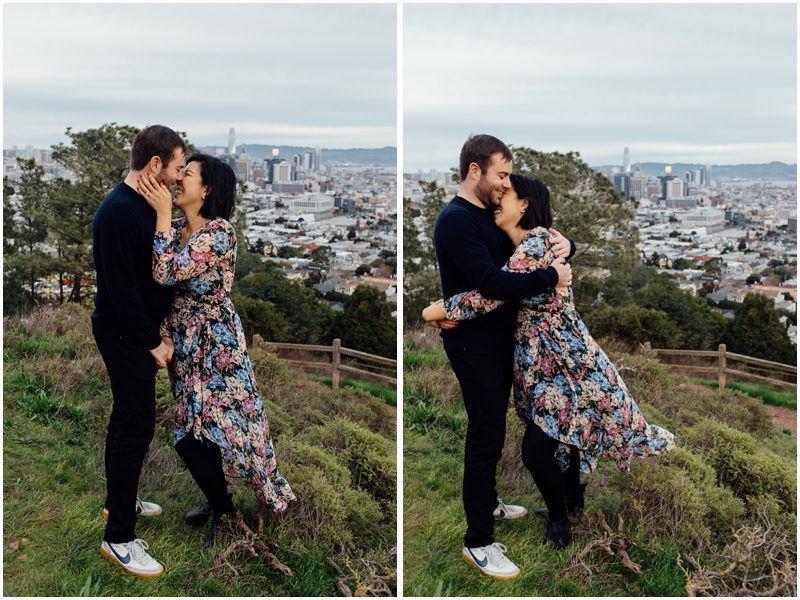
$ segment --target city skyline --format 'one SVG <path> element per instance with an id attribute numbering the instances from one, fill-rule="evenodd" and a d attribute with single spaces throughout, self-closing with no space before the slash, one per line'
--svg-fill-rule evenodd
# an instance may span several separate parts
<path id="1" fill-rule="evenodd" d="M 35 5 L 4 6 L 4 148 L 34 146 L 41 149 L 66 140 L 66 127 L 80 131 L 112 122 L 140 127 L 159 122 L 186 133 L 195 146 L 224 145 L 230 127 L 235 127 L 242 143 L 256 143 L 267 136 L 271 143 L 345 148 L 397 146 L 396 9 L 395 5 L 288 5 L 272 4 L 216 5 L 148 5 L 147 12 L 134 5 L 52 5 L 44 12 Z M 237 43 L 223 43 L 221 33 L 235 31 Z M 120 37 L 120 29 L 132 32 Z"/>
<path id="2" fill-rule="evenodd" d="M 577 151 L 589 165 L 622 164 L 622 148 L 629 146 L 633 162 L 667 162 L 679 159 L 689 162 L 727 164 L 782 162 L 796 164 L 796 6 L 787 4 L 757 5 L 604 5 L 548 4 L 520 5 L 412 5 L 404 7 L 404 173 L 431 169 L 446 170 L 456 165 L 461 146 L 469 134 L 489 133 L 514 146 L 525 146 L 544 151 Z M 498 31 L 487 31 L 487 23 L 498 24 Z"/>

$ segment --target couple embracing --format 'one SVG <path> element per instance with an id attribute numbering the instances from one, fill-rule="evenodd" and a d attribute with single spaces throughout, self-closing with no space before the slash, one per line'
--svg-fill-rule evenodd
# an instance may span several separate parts
<path id="1" fill-rule="evenodd" d="M 571 289 L 572 277 L 568 259 L 575 253 L 575 244 L 553 229 L 549 190 L 540 181 L 512 173 L 512 152 L 501 140 L 488 135 L 471 136 L 462 148 L 460 159 L 461 186 L 458 193 L 442 211 L 435 226 L 434 241 L 445 299 L 423 310 L 423 319 L 441 330 L 444 348 L 459 383 L 468 418 L 462 495 L 467 521 L 462 557 L 485 574 L 500 580 L 516 579 L 521 570 L 505 555 L 508 549 L 493 538 L 494 522 L 525 518 L 526 508 L 503 503 L 497 496 L 495 476 L 505 441 L 507 408 L 512 385 L 516 411 L 525 426 L 521 455 L 547 505 L 548 521 L 545 542 L 562 549 L 571 541 L 569 514 L 584 506 L 584 487 L 579 474 L 594 472 L 599 457 L 614 461 L 623 472 L 629 472 L 632 457 L 667 454 L 675 445 L 674 435 L 656 425 L 648 425 L 615 368 L 590 335 L 575 308 Z"/>
<path id="2" fill-rule="evenodd" d="M 236 515 L 225 476 L 248 478 L 258 499 L 278 513 L 296 499 L 285 479 L 279 474 L 268 425 L 246 347 L 241 323 L 230 300 L 237 248 L 236 232 L 228 221 L 235 207 L 236 177 L 229 165 L 211 156 L 197 153 L 186 159 L 186 147 L 180 136 L 167 126 L 155 125 L 144 128 L 134 139 L 128 176 L 109 193 L 94 216 L 93 232 L 97 287 L 92 323 L 93 334 L 109 374 L 113 397 L 105 450 L 107 494 L 103 515 L 108 519 L 100 552 L 125 570 L 142 577 L 159 577 L 165 568 L 147 553 L 148 544 L 135 536 L 136 518 L 161 515 L 162 508 L 137 496 L 140 473 L 155 429 L 155 382 L 157 369 L 167 367 L 177 406 L 174 433 L 175 448 L 208 501 L 206 505 L 190 511 L 184 518 L 190 525 L 203 525 L 211 513 L 212 527 L 203 547 L 211 545 L 222 518 Z M 172 187 L 177 184 L 174 204 L 185 216 L 172 222 Z"/>

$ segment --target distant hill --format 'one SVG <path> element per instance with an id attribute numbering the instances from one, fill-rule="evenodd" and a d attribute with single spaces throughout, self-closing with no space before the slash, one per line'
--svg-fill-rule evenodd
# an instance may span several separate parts
<path id="1" fill-rule="evenodd" d="M 353 163 L 363 165 L 397 166 L 397 150 L 394 146 L 374 149 L 364 148 L 338 149 L 321 148 L 322 163 L 326 164 L 331 162 L 340 163 Z M 246 144 L 247 154 L 253 158 L 264 159 L 272 156 L 272 149 L 279 148 L 280 156 L 289 162 L 294 154 L 304 154 L 309 150 L 313 152 L 316 148 L 308 147 L 303 147 L 260 144 Z M 221 146 L 208 146 L 200 149 L 203 150 L 209 149 L 213 153 L 219 148 L 226 149 Z M 236 145 L 238 150 L 241 145 Z"/>
<path id="2" fill-rule="evenodd" d="M 712 165 L 712 180 L 721 177 L 731 178 L 754 179 L 789 180 L 797 178 L 797 164 L 787 164 L 780 162 L 773 162 L 764 164 L 716 165 Z M 672 174 L 681 178 L 688 171 L 692 171 L 701 168 L 705 169 L 705 164 L 693 163 L 670 163 L 642 162 L 641 168 L 644 175 L 654 177 L 663 174 L 665 166 L 670 165 L 672 169 Z M 596 169 L 605 168 L 610 173 L 613 166 L 621 168 L 621 165 L 603 165 L 591 168 Z M 630 169 L 634 170 L 634 163 Z"/>

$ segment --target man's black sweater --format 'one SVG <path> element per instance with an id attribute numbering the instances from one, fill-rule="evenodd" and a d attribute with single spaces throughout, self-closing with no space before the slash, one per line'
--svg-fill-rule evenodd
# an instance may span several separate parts
<path id="1" fill-rule="evenodd" d="M 439 215 L 434 232 L 434 239 L 444 298 L 475 289 L 488 299 L 513 300 L 539 295 L 558 283 L 558 273 L 553 267 L 528 273 L 514 273 L 501 270 L 515 250 L 514 245 L 505 233 L 495 225 L 493 211 L 477 206 L 456 195 Z M 462 321 L 455 328 L 442 331 L 443 345 L 447 349 L 494 343 L 510 343 L 515 325 L 517 308 L 516 302 L 508 302 L 479 318 Z"/>
<path id="2" fill-rule="evenodd" d="M 95 337 L 123 336 L 132 338 L 150 351 L 160 345 L 159 324 L 171 308 L 172 287 L 157 284 L 152 275 L 152 261 L 157 214 L 134 189 L 122 182 L 108 194 L 97 211 L 93 225 L 93 253 L 97 276 L 97 292 L 95 298 L 95 310 L 92 315 L 92 327 Z"/>

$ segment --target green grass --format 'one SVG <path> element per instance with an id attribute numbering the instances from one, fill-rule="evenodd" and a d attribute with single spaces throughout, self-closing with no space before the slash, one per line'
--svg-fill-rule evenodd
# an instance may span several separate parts
<path id="1" fill-rule="evenodd" d="M 165 575 L 150 581 L 128 574 L 102 556 L 99 550 L 106 522 L 102 517 L 105 488 L 103 452 L 111 395 L 104 367 L 91 337 L 88 311 L 74 307 L 36 312 L 23 324 L 12 319 L 4 322 L 3 405 L 4 460 L 3 477 L 4 594 L 14 596 L 94 595 L 115 596 L 330 596 L 336 594 L 335 582 L 352 568 L 363 582 L 371 573 L 385 577 L 396 571 L 396 451 L 394 410 L 382 399 L 351 389 L 333 391 L 316 382 L 294 377 L 277 357 L 257 350 L 251 353 L 282 472 L 300 500 L 281 515 L 265 512 L 245 479 L 229 480 L 236 508 L 253 529 L 259 515 L 265 518 L 264 538 L 275 543 L 274 554 L 295 573 L 291 578 L 272 571 L 262 558 L 250 559 L 241 551 L 228 557 L 239 572 L 238 576 L 228 569 L 206 573 L 234 538 L 226 538 L 206 552 L 201 549 L 208 527 L 192 528 L 183 523 L 183 514 L 203 501 L 202 495 L 171 446 L 174 405 L 165 371 L 157 376 L 157 431 L 141 475 L 139 494 L 165 508 L 162 518 L 140 520 L 135 533 L 149 543 L 152 555 L 165 565 Z"/>
<path id="2" fill-rule="evenodd" d="M 721 557 L 738 527 L 763 525 L 760 515 L 770 515 L 774 535 L 786 536 L 791 563 L 796 565 L 796 439 L 774 430 L 767 410 L 760 401 L 732 390 L 685 389 L 660 363 L 633 356 L 612 357 L 649 423 L 659 424 L 676 433 L 679 448 L 666 457 L 634 461 L 631 475 L 622 475 L 615 465 L 601 460 L 596 473 L 581 478 L 588 482 L 586 511 L 572 521 L 574 543 L 560 553 L 544 545 L 545 521 L 532 515 L 521 521 L 499 523 L 495 529 L 495 540 L 508 546 L 508 557 L 521 567 L 520 578 L 502 583 L 481 575 L 460 557 L 466 525 L 461 495 L 464 443 L 467 421 L 458 384 L 439 341 L 407 331 L 404 360 L 403 454 L 404 524 L 404 594 L 418 596 L 685 596 L 687 579 L 677 564 L 679 554 L 691 574 L 697 570 L 687 562 L 687 555 L 724 570 Z M 506 443 L 497 473 L 497 489 L 502 500 L 534 509 L 545 504 L 519 456 L 523 426 L 511 410 L 509 414 Z M 617 516 L 622 514 L 630 558 L 642 567 L 638 575 L 623 567 L 619 559 L 597 549 L 583 558 L 589 570 L 570 567 L 591 541 L 603 538 L 600 515 L 614 528 Z M 763 552 L 742 570 L 760 574 L 772 572 Z M 714 437 L 705 441 L 703 431 L 714 431 Z"/>
<path id="3" fill-rule="evenodd" d="M 383 387 L 367 382 L 349 379 L 342 379 L 339 387 L 346 388 L 358 389 L 369 393 L 376 397 L 385 400 L 390 406 L 397 406 L 397 394 L 396 390 Z M 330 388 L 333 380 L 329 377 L 321 376 L 311 373 L 304 375 L 309 379 L 323 383 Z"/>
<path id="4" fill-rule="evenodd" d="M 734 381 L 727 384 L 727 388 L 739 391 L 761 400 L 766 404 L 797 409 L 797 395 L 789 392 L 780 392 L 752 383 L 738 382 Z M 700 378 L 690 378 L 687 380 L 700 383 L 718 390 L 719 382 Z"/>

